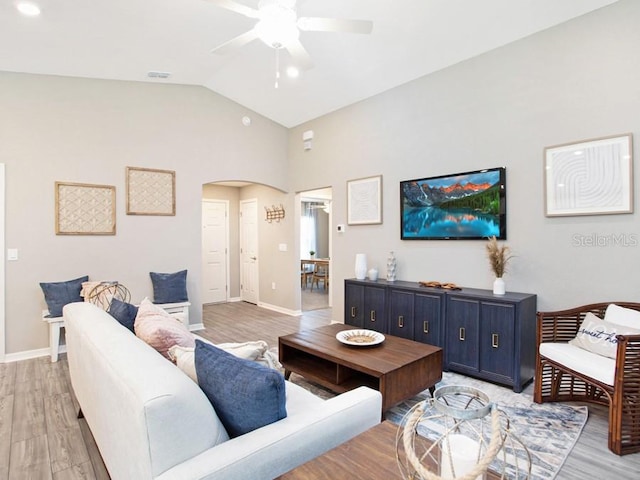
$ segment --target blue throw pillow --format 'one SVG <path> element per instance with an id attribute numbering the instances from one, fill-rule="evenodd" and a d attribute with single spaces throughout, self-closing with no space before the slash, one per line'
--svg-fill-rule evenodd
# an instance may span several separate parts
<path id="1" fill-rule="evenodd" d="M 211 403 L 228 433 L 233 438 L 287 417 L 286 406 L 285 380 L 281 373 L 253 361 L 242 359 L 200 340 L 196 340 L 195 355 L 195 368 L 199 385 Z"/>
<path id="2" fill-rule="evenodd" d="M 80 302 L 84 301 L 80 295 L 82 288 L 82 283 L 88 281 L 89 276 L 84 276 L 79 278 L 67 281 L 61 282 L 45 283 L 41 282 L 40 285 L 43 291 L 49 312 L 48 318 L 58 317 L 62 317 L 62 309 L 67 303 Z"/>
<path id="3" fill-rule="evenodd" d="M 135 320 L 138 312 L 138 307 L 134 305 L 124 302 L 114 298 L 109 306 L 108 313 L 116 319 L 116 320 L 135 334 L 134 327 Z"/>
<path id="4" fill-rule="evenodd" d="M 162 273 L 150 272 L 150 276 L 152 281 L 154 294 L 154 303 L 158 304 L 188 302 L 188 297 L 186 283 L 187 270 L 183 270 L 175 273 Z"/>

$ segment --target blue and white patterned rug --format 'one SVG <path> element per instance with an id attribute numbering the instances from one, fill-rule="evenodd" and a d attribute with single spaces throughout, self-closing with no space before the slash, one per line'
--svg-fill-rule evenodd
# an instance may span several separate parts
<path id="1" fill-rule="evenodd" d="M 588 410 L 586 406 L 575 406 L 559 403 L 534 404 L 531 393 L 515 393 L 511 389 L 450 372 L 443 372 L 443 380 L 435 386 L 461 385 L 473 387 L 482 391 L 507 415 L 511 423 L 511 428 L 517 436 L 526 446 L 532 458 L 532 480 L 551 480 L 555 478 L 578 439 L 587 420 Z M 407 411 L 418 402 L 431 398 L 428 390 L 394 407 L 386 413 L 386 419 L 399 425 Z M 291 380 L 323 398 L 330 398 L 336 395 L 320 386 L 308 382 L 298 374 L 292 374 Z M 429 429 L 421 424 L 417 431 L 429 439 Z M 507 464 L 505 478 L 515 478 L 507 472 L 512 468 Z M 531 392 L 530 387 L 524 391 Z"/>
<path id="2" fill-rule="evenodd" d="M 555 478 L 578 439 L 587 420 L 588 410 L 586 406 L 575 406 L 559 403 L 534 404 L 531 394 L 525 393 L 517 394 L 510 389 L 449 372 L 444 372 L 442 381 L 435 386 L 461 385 L 474 387 L 482 391 L 506 414 L 511 424 L 511 429 L 528 449 L 532 460 L 532 474 L 530 478 L 537 480 L 547 480 Z M 420 401 L 430 398 L 429 392 L 425 391 L 415 397 L 392 408 L 386 415 L 387 420 L 400 425 L 404 416 L 410 408 Z M 439 437 L 438 427 L 431 428 L 425 423 L 418 426 L 418 431 L 421 435 L 434 440 Z M 514 470 L 509 463 L 513 459 L 507 459 L 506 473 Z M 494 468 L 501 471 L 501 464 L 498 463 Z M 513 474 L 505 478 L 514 478 Z"/>

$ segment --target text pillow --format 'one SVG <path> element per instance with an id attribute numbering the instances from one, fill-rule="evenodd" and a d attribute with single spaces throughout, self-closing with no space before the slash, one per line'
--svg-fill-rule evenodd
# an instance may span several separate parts
<path id="1" fill-rule="evenodd" d="M 175 273 L 164 273 L 150 272 L 150 276 L 152 281 L 154 294 L 154 303 L 158 304 L 171 303 L 179 303 L 188 301 L 188 297 L 186 285 L 187 270 L 183 270 Z"/>
<path id="2" fill-rule="evenodd" d="M 134 331 L 136 335 L 154 348 L 165 357 L 169 359 L 168 351 L 172 346 L 177 345 L 188 347 L 195 347 L 194 336 L 188 330 L 183 323 L 170 315 L 161 308 L 153 304 L 146 298 L 140 304 L 134 324 Z"/>
<path id="3" fill-rule="evenodd" d="M 616 335 L 627 334 L 640 334 L 640 329 L 635 329 L 611 323 L 601 319 L 589 312 L 586 315 L 581 325 L 575 338 L 568 342 L 570 344 L 600 355 L 615 359 L 617 351 L 617 342 Z"/>
<path id="4" fill-rule="evenodd" d="M 49 283 L 39 283 L 42 288 L 49 312 L 48 317 L 61 317 L 63 307 L 67 304 L 75 302 L 82 302 L 83 298 L 79 295 L 82 289 L 82 283 L 88 281 L 88 275 L 68 281 Z"/>
<path id="5" fill-rule="evenodd" d="M 239 358 L 212 345 L 196 340 L 195 355 L 195 364 L 198 383 L 211 403 L 228 433 L 234 438 L 287 417 L 286 404 L 285 379 L 281 373 L 252 361 Z"/>

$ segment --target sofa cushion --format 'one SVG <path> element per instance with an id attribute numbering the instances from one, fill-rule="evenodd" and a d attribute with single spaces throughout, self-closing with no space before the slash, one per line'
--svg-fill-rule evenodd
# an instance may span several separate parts
<path id="1" fill-rule="evenodd" d="M 62 308 L 69 303 L 78 302 L 82 302 L 83 298 L 79 295 L 82 289 L 82 283 L 88 281 L 88 276 L 84 276 L 72 280 L 60 282 L 40 283 L 41 288 L 42 288 L 49 312 L 50 313 L 46 316 L 50 318 L 62 316 Z"/>
<path id="2" fill-rule="evenodd" d="M 611 323 L 632 328 L 640 329 L 640 312 L 632 309 L 621 307 L 615 304 L 610 304 L 606 309 L 604 320 Z"/>
<path id="3" fill-rule="evenodd" d="M 195 350 L 195 364 L 198 383 L 211 403 L 230 436 L 236 437 L 287 417 L 286 404 L 285 379 L 281 373 L 252 361 L 239 358 L 212 345 L 197 340 Z"/>
<path id="4" fill-rule="evenodd" d="M 169 359 L 168 352 L 169 348 L 175 345 L 180 345 L 186 347 L 192 347 L 195 345 L 193 333 L 192 335 L 181 321 L 173 317 L 161 308 L 153 304 L 146 298 L 140 304 L 134 324 L 134 331 L 137 336 L 154 348 L 165 357 Z"/>
<path id="5" fill-rule="evenodd" d="M 133 333 L 135 333 L 134 329 L 134 325 L 138 310 L 137 306 L 124 302 L 114 298 L 111 302 L 108 311 L 108 313 L 116 319 L 121 324 L 127 328 Z"/>
<path id="6" fill-rule="evenodd" d="M 541 343 L 539 347 L 539 351 L 541 355 L 555 362 L 575 371 L 613 387 L 615 372 L 615 360 L 610 358 L 599 355 L 567 343 L 561 342 L 556 343 Z"/>
<path id="7" fill-rule="evenodd" d="M 153 286 L 154 296 L 154 303 L 158 304 L 188 302 L 188 295 L 186 285 L 187 270 L 183 270 L 175 273 L 165 273 L 149 272 Z"/>
<path id="8" fill-rule="evenodd" d="M 608 322 L 599 318 L 589 311 L 586 315 L 581 325 L 575 338 L 568 343 L 591 352 L 611 358 L 616 358 L 617 350 L 617 340 L 616 335 L 625 334 L 640 334 L 640 330 L 631 328 Z"/>

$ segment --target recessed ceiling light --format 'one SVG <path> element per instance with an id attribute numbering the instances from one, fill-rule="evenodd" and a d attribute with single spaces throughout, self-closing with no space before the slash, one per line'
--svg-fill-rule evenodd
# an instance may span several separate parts
<path id="1" fill-rule="evenodd" d="M 299 69 L 293 66 L 291 66 L 287 68 L 287 74 L 289 78 L 297 78 L 299 75 L 300 74 Z"/>
<path id="2" fill-rule="evenodd" d="M 20 13 L 26 16 L 36 16 L 40 15 L 41 11 L 40 7 L 38 5 L 28 2 L 17 2 L 16 7 Z"/>

